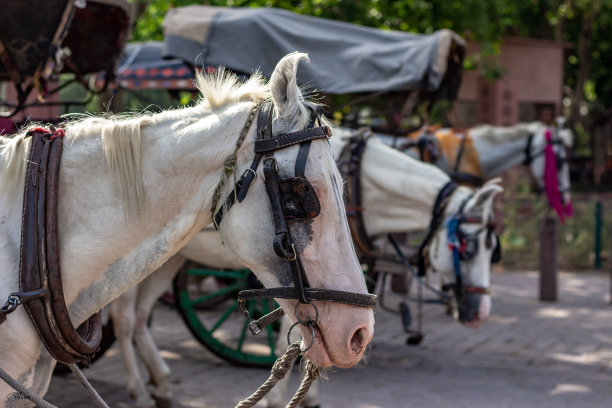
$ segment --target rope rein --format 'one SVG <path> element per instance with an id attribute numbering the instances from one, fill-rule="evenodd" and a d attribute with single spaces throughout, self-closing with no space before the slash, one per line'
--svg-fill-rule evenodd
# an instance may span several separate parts
<path id="1" fill-rule="evenodd" d="M 225 159 L 223 173 L 213 195 L 213 200 L 211 208 L 213 222 L 216 229 L 219 229 L 215 217 L 217 211 L 217 207 L 221 198 L 222 191 L 230 175 L 234 172 L 237 160 L 237 154 L 258 112 L 261 102 L 257 102 L 252 109 L 244 125 L 237 141 L 235 149 L 233 153 Z"/>
<path id="2" fill-rule="evenodd" d="M 236 405 L 235 408 L 251 408 L 265 396 L 279 381 L 283 379 L 291 368 L 293 360 L 300 354 L 300 340 L 291 344 L 287 349 L 284 355 L 278 358 L 271 369 L 271 373 L 268 379 L 250 396 Z M 313 382 L 321 375 L 321 367 L 309 361 L 306 366 L 307 373 L 295 395 L 285 408 L 297 408 L 304 398 Z"/>
<path id="3" fill-rule="evenodd" d="M 110 408 L 89 382 L 77 365 L 75 363 L 67 365 L 76 377 L 79 382 L 87 392 L 92 400 L 98 408 Z"/>
<path id="4" fill-rule="evenodd" d="M 7 372 L 0 368 L 0 378 L 4 381 L 10 386 L 18 392 L 17 398 L 25 398 L 29 400 L 34 403 L 37 407 L 42 408 L 59 408 L 54 405 L 49 403 L 35 394 L 11 376 Z"/>

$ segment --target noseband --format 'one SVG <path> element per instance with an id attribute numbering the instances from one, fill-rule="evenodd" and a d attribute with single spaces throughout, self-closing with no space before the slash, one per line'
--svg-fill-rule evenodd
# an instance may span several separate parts
<path id="1" fill-rule="evenodd" d="M 363 307 L 375 307 L 376 295 L 325 289 L 311 288 L 303 265 L 287 224 L 314 218 L 320 213 L 320 204 L 313 187 L 305 177 L 305 170 L 311 141 L 331 137 L 330 127 L 321 125 L 320 115 L 313 110 L 310 122 L 306 129 L 286 134 L 274 135 L 272 131 L 273 105 L 269 100 L 259 107 L 257 126 L 257 138 L 255 142 L 255 155 L 250 167 L 245 171 L 223 204 L 213 215 L 215 226 L 219 226 L 224 216 L 237 199 L 239 203 L 244 200 L 251 184 L 255 178 L 258 165 L 263 158 L 264 181 L 271 207 L 275 230 L 274 240 L 272 244 L 275 252 L 280 258 L 289 263 L 293 286 L 245 290 L 238 294 L 239 307 L 245 315 L 249 316 L 246 304 L 247 300 L 265 298 L 297 299 L 300 304 L 308 304 L 314 301 L 327 301 L 348 304 Z M 279 177 L 279 171 L 274 152 L 295 145 L 300 145 L 295 165 L 295 177 L 283 179 Z M 279 308 L 269 314 L 254 322 L 249 327 L 254 334 L 259 333 L 262 328 L 280 318 L 285 313 Z M 304 322 L 299 319 L 299 323 L 312 327 L 316 322 Z"/>

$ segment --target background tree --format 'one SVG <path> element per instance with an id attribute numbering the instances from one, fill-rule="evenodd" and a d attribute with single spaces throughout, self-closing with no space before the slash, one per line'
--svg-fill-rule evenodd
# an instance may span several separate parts
<path id="1" fill-rule="evenodd" d="M 457 32 L 469 41 L 481 43 L 481 52 L 465 61 L 466 69 L 481 69 L 485 76 L 492 79 L 500 78 L 503 74 L 496 61 L 502 38 L 508 35 L 553 40 L 568 44 L 568 56 L 565 71 L 566 96 L 564 100 L 569 125 L 578 132 L 577 148 L 588 154 L 593 151 L 594 140 L 591 136 L 602 123 L 609 123 L 612 104 L 612 58 L 610 51 L 612 40 L 609 35 L 612 27 L 612 0 L 463 0 L 459 1 L 437 0 L 213 0 L 204 1 L 189 0 L 133 0 L 137 5 L 138 12 L 132 40 L 138 41 L 163 39 L 161 24 L 164 16 L 169 8 L 197 4 L 242 7 L 277 7 L 308 15 L 333 19 L 379 28 L 424 33 L 429 33 L 446 27 Z M 601 137 L 609 138 L 609 134 Z"/>

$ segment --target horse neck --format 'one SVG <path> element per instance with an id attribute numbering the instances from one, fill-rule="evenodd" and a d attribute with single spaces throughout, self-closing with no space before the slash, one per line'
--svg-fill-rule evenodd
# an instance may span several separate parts
<path id="1" fill-rule="evenodd" d="M 449 177 L 436 167 L 416 160 L 374 139 L 370 139 L 363 155 L 361 175 L 362 199 L 364 210 L 363 214 L 366 229 L 369 235 L 406 232 L 426 229 L 430 222 L 433 204 L 441 188 L 449 181 Z"/>
<path id="2" fill-rule="evenodd" d="M 220 178 L 224 159 L 232 153 L 250 104 L 241 104 L 209 114 L 197 107 L 175 112 L 168 112 L 152 117 L 151 124 L 142 128 L 142 164 L 143 196 L 136 213 L 118 198 L 116 181 L 107 169 L 101 145 L 96 146 L 92 139 L 100 139 L 95 135 L 84 136 L 72 144 L 66 143 L 60 181 L 60 237 L 65 294 L 71 316 L 75 322 L 80 322 L 158 268 L 198 231 L 211 222 L 212 194 Z M 243 149 L 253 146 L 251 140 L 244 144 Z"/>
<path id="3" fill-rule="evenodd" d="M 478 154 L 483 175 L 485 179 L 491 178 L 500 174 L 506 170 L 523 163 L 526 158 L 526 149 L 528 141 L 529 133 L 523 126 L 503 127 L 497 127 L 484 125 L 470 129 L 470 135 Z M 535 142 L 531 149 L 532 153 L 538 147 Z M 538 138 L 534 138 L 534 141 L 539 143 Z"/>

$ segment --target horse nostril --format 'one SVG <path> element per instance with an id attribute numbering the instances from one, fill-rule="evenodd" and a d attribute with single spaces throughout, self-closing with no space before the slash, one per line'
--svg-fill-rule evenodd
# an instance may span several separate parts
<path id="1" fill-rule="evenodd" d="M 352 351 L 356 354 L 361 354 L 364 349 L 364 333 L 366 329 L 367 328 L 360 328 L 355 332 L 351 338 L 350 343 L 350 347 Z"/>

